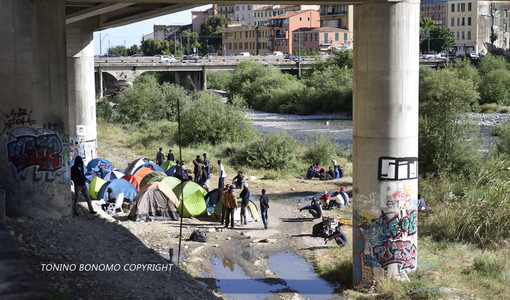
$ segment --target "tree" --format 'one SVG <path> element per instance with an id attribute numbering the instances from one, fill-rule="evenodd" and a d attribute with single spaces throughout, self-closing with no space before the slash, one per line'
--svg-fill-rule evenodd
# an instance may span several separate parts
<path id="1" fill-rule="evenodd" d="M 420 92 L 419 151 L 420 172 L 431 173 L 447 176 L 455 174 L 469 174 L 478 161 L 477 156 L 476 129 L 463 117 L 464 113 L 471 111 L 476 107 L 479 96 L 474 83 L 469 79 L 463 79 L 456 75 L 455 71 L 449 68 L 435 71 L 427 70 L 426 75 L 420 76 Z"/>
<path id="2" fill-rule="evenodd" d="M 108 49 L 108 55 L 110 56 L 114 56 L 118 55 L 127 56 L 128 54 L 128 52 L 125 46 L 120 45 L 118 46 L 112 47 Z"/>
<path id="3" fill-rule="evenodd" d="M 216 16 L 211 16 L 206 18 L 202 24 L 199 32 L 201 47 L 201 52 L 205 54 L 207 53 L 214 52 L 218 53 L 221 52 L 222 36 L 222 30 L 224 25 L 228 23 L 228 20 L 223 16 L 220 15 Z"/>
<path id="4" fill-rule="evenodd" d="M 130 56 L 135 54 L 139 54 L 140 53 L 140 49 L 137 45 L 133 45 L 127 49 L 127 54 Z"/>
<path id="5" fill-rule="evenodd" d="M 429 18 L 423 18 L 420 22 L 420 51 L 424 52 L 427 51 L 434 51 L 439 52 L 450 49 L 455 43 L 455 39 L 454 34 L 450 29 L 440 26 L 434 24 L 434 21 Z"/>
<path id="6" fill-rule="evenodd" d="M 153 39 L 147 39 L 142 42 L 142 50 L 144 55 L 147 56 L 153 56 L 157 54 L 162 54 L 161 51 L 162 51 L 162 47 L 161 43 Z"/>
<path id="7" fill-rule="evenodd" d="M 190 30 L 184 30 L 181 34 L 182 43 L 183 49 L 183 53 L 187 54 L 191 54 L 195 53 L 193 48 L 199 48 L 200 44 L 198 40 L 198 33 L 194 32 Z"/>

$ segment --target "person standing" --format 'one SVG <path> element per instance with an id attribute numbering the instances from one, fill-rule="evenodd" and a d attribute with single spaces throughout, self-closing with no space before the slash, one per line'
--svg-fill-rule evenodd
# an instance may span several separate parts
<path id="1" fill-rule="evenodd" d="M 246 225 L 247 223 L 246 213 L 246 209 L 248 205 L 251 194 L 248 188 L 248 184 L 246 183 L 243 184 L 243 189 L 240 194 L 241 200 L 241 209 L 240 213 L 241 223 L 242 224 Z"/>
<path id="2" fill-rule="evenodd" d="M 264 189 L 262 189 L 262 194 L 259 199 L 261 211 L 262 220 L 264 225 L 265 230 L 266 229 L 268 229 L 268 219 L 269 199 L 267 195 L 266 194 L 266 190 Z"/>
<path id="3" fill-rule="evenodd" d="M 231 226 L 231 228 L 234 228 L 234 212 L 237 207 L 237 198 L 232 185 L 231 184 L 228 190 L 225 195 L 225 200 L 224 204 L 226 209 L 225 228 L 229 227 L 229 223 Z"/>
<path id="4" fill-rule="evenodd" d="M 156 155 L 156 163 L 159 167 L 162 164 L 165 158 L 165 156 L 163 152 L 161 151 L 164 149 L 160 148 L 159 149 L 159 150 Z"/>
<path id="5" fill-rule="evenodd" d="M 195 161 L 194 159 L 192 162 L 194 166 L 194 172 L 193 170 L 194 175 L 194 179 L 193 177 L 194 182 L 198 183 L 199 185 L 202 180 L 203 172 L 203 164 L 199 154 L 198 156 L 197 154 Z"/>
<path id="6" fill-rule="evenodd" d="M 218 160 L 219 170 L 219 174 L 218 189 L 222 189 L 224 185 L 226 175 L 224 167 L 222 164 L 221 160 Z"/>
<path id="7" fill-rule="evenodd" d="M 172 161 L 176 160 L 175 159 L 174 155 L 172 151 L 172 149 L 170 149 L 167 155 L 167 160 Z"/>
<path id="8" fill-rule="evenodd" d="M 77 156 L 71 169 L 71 179 L 74 184 L 74 190 L 75 192 L 73 202 L 73 214 L 78 217 L 77 204 L 80 196 L 80 192 L 85 197 L 91 215 L 96 213 L 93 209 L 86 185 L 87 179 L 84 174 L 84 165 L 81 156 Z"/>

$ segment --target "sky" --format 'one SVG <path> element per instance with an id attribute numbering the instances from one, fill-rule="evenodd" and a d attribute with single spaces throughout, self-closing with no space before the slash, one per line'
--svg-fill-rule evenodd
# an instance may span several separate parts
<path id="1" fill-rule="evenodd" d="M 109 47 L 113 47 L 121 45 L 125 45 L 127 47 L 134 45 L 140 45 L 143 36 L 153 32 L 153 24 L 166 25 L 184 25 L 191 24 L 192 20 L 191 10 L 204 10 L 212 6 L 210 5 L 204 5 L 188 10 L 151 19 L 123 26 L 96 32 L 94 32 L 94 46 L 95 48 L 94 55 L 99 55 L 101 50 L 104 55 Z M 99 43 L 101 39 L 103 43 Z"/>

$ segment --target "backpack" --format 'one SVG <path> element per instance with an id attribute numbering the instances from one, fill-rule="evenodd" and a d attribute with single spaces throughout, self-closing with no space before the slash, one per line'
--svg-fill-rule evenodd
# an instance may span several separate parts
<path id="1" fill-rule="evenodd" d="M 190 237 L 190 240 L 200 242 L 207 242 L 208 238 L 207 236 L 207 232 L 201 231 L 203 230 L 195 229 L 192 233 Z"/>

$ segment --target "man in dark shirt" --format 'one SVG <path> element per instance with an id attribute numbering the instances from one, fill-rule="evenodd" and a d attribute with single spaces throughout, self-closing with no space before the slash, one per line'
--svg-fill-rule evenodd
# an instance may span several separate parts
<path id="1" fill-rule="evenodd" d="M 241 219 L 241 224 L 247 225 L 246 210 L 246 209 L 248 205 L 250 197 L 250 192 L 248 188 L 248 184 L 246 183 L 244 184 L 243 185 L 243 189 L 240 194 L 241 200 L 241 213 L 240 211 Z"/>
<path id="2" fill-rule="evenodd" d="M 159 150 L 156 155 L 156 164 L 159 166 L 163 163 L 165 156 L 163 152 L 161 151 L 164 149 L 160 148 L 159 149 Z"/>
<path id="3" fill-rule="evenodd" d="M 167 155 L 167 160 L 172 161 L 176 160 L 175 159 L 174 155 L 172 151 L 172 149 L 170 149 Z"/>
<path id="4" fill-rule="evenodd" d="M 77 209 L 77 204 L 79 199 L 80 193 L 84 196 L 87 202 L 90 214 L 97 214 L 93 209 L 86 185 L 87 179 L 84 174 L 84 165 L 81 156 L 77 156 L 71 169 L 71 179 L 74 184 L 74 190 L 75 192 L 73 202 L 73 213 L 75 216 L 79 215 Z"/>
<path id="5" fill-rule="evenodd" d="M 261 195 L 259 200 L 260 202 L 261 213 L 262 219 L 264 226 L 265 229 L 268 229 L 268 212 L 269 204 L 268 206 L 269 199 L 267 195 L 266 194 L 266 190 L 264 189 L 262 189 L 262 195 Z"/>

